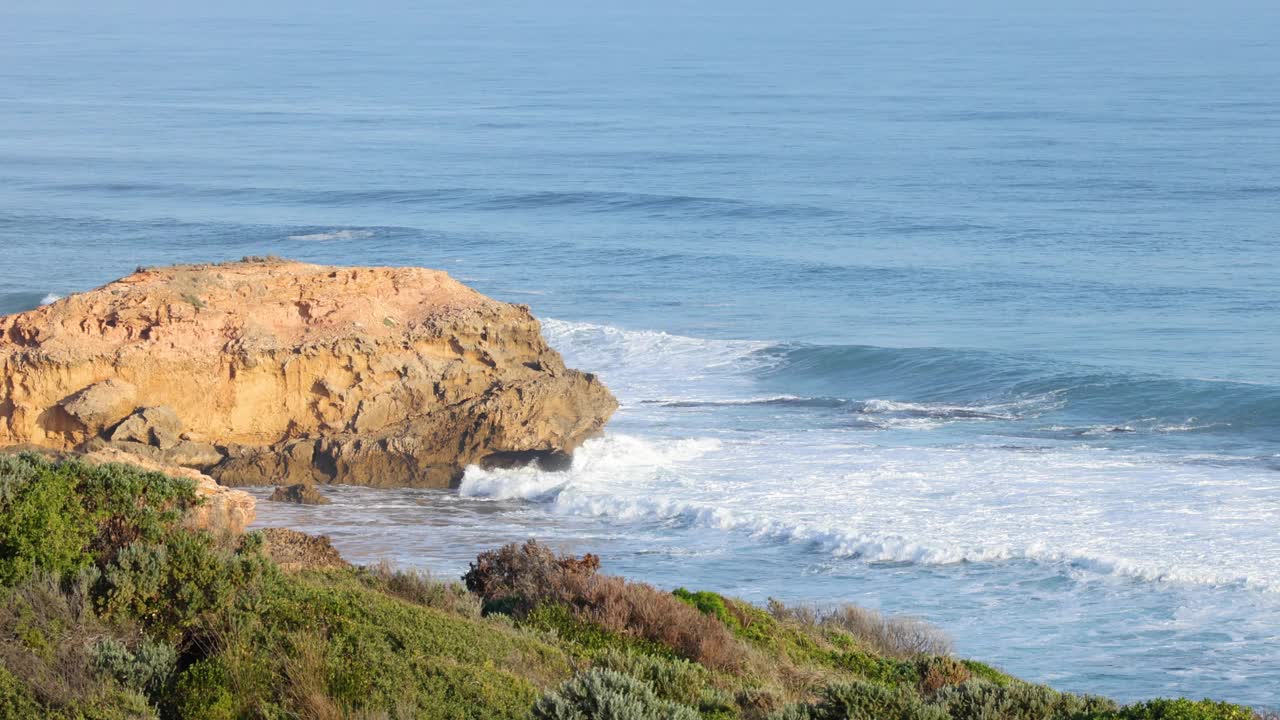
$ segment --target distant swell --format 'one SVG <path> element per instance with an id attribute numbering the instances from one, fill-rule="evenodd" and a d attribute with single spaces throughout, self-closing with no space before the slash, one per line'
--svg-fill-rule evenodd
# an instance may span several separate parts
<path id="1" fill-rule="evenodd" d="M 1003 422 L 1021 434 L 1090 438 L 1122 435 L 1217 433 L 1245 439 L 1255 448 L 1280 443 L 1280 387 L 1219 380 L 1170 377 L 973 350 L 941 348 L 895 348 L 849 345 L 778 344 L 759 341 L 697 338 L 552 320 L 546 323 L 549 338 L 574 363 L 594 369 L 635 403 L 668 408 L 758 407 L 842 413 L 868 426 L 927 428 L 954 421 Z M 707 388 L 715 385 L 723 394 L 707 395 Z"/>
<path id="2" fill-rule="evenodd" d="M 66 183 L 47 186 L 49 190 L 82 194 L 145 196 L 160 198 L 201 198 L 225 201 L 236 200 L 310 206 L 367 206 L 372 205 L 411 206 L 494 211 L 556 211 L 573 210 L 590 213 L 614 213 L 640 215 L 651 218 L 711 219 L 750 219 L 823 218 L 840 217 L 842 213 L 824 207 L 750 201 L 725 197 L 590 190 L 545 190 L 527 191 L 501 188 L 315 189 L 273 187 L 223 186 L 177 183 Z"/>
<path id="3" fill-rule="evenodd" d="M 1007 420 L 1051 414 L 1087 428 L 1099 426 L 1137 432 L 1210 432 L 1235 434 L 1265 441 L 1280 440 L 1280 389 L 1274 386 L 1126 372 L 986 352 L 937 348 L 883 348 L 860 346 L 775 345 L 762 352 L 773 360 L 759 376 L 766 386 L 802 390 L 819 390 L 823 395 L 848 396 L 864 393 L 896 398 L 894 406 L 922 414 Z"/>

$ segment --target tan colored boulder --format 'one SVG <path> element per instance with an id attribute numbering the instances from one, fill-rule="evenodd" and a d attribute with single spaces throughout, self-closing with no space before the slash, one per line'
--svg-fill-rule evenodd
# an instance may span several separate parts
<path id="1" fill-rule="evenodd" d="M 569 369 L 542 337 L 540 326 L 527 307 L 494 301 L 435 271 L 417 268 L 338 268 L 269 259 L 248 259 L 244 262 L 142 270 L 115 283 L 24 313 L 0 318 L 0 447 L 28 443 L 64 451 L 106 440 L 162 461 L 202 468 L 225 484 L 351 483 L 378 486 L 446 487 L 457 483 L 466 464 L 561 459 L 603 427 L 617 402 L 593 375 Z"/>
<path id="2" fill-rule="evenodd" d="M 78 421 L 87 429 L 111 426 L 131 414 L 136 406 L 137 388 L 131 384 L 114 378 L 109 378 L 101 382 L 90 385 L 59 403 L 66 414 Z"/>
<path id="3" fill-rule="evenodd" d="M 114 443 L 129 442 L 152 446 L 166 451 L 180 444 L 183 430 L 182 422 L 173 410 L 164 406 L 140 408 L 122 422 L 111 433 L 110 438 Z"/>

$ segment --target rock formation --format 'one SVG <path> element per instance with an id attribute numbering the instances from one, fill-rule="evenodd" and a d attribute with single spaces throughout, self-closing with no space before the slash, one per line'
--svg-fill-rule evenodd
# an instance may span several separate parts
<path id="1" fill-rule="evenodd" d="M 332 545 L 328 536 L 313 536 L 294 530 L 282 528 L 267 528 L 262 531 L 262 551 L 286 572 L 305 570 L 340 569 L 351 567 Z"/>
<path id="2" fill-rule="evenodd" d="M 276 487 L 269 499 L 270 501 L 283 502 L 306 505 L 323 505 L 332 503 L 329 499 L 319 492 L 313 484 L 300 483 L 293 485 Z"/>
<path id="3" fill-rule="evenodd" d="M 235 263 L 143 269 L 115 283 L 20 314 L 0 318 L 0 446 L 28 443 L 59 450 L 115 448 L 162 463 L 200 469 L 226 484 L 348 483 L 375 486 L 447 487 L 456 484 L 467 464 L 504 465 L 537 460 L 554 466 L 604 425 L 617 403 L 595 376 L 569 369 L 546 343 L 529 308 L 491 300 L 437 271 L 415 268 L 340 268 L 248 257 Z"/>

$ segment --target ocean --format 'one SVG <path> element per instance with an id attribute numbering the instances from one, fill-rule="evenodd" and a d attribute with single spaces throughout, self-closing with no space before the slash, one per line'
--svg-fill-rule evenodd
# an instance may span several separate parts
<path id="1" fill-rule="evenodd" d="M 1131 700 L 1176 694 L 1280 706 L 1280 3 L 1135 3 L 595 2 L 469 3 L 7 3 L 0 7 L 0 312 L 14 312 L 127 275 L 135 266 L 272 254 L 321 263 L 439 267 L 490 296 L 530 306 L 571 365 L 598 373 L 623 403 L 605 434 L 583 446 L 569 472 L 471 470 L 456 492 L 332 488 L 333 505 L 317 508 L 259 503 L 259 522 L 327 533 L 351 560 L 393 562 L 457 576 L 480 550 L 533 535 L 568 551 L 601 553 L 606 570 L 655 583 L 802 603 L 852 602 L 927 619 L 954 637 L 958 651 L 1034 681 Z"/>

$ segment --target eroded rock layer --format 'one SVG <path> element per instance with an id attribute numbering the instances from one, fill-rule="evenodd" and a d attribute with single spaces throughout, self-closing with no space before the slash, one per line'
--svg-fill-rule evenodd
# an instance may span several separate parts
<path id="1" fill-rule="evenodd" d="M 109 285 L 28 312 L 0 318 L 0 446 L 28 443 L 60 450 L 113 447 L 160 462 L 202 469 L 226 484 L 348 483 L 376 486 L 446 487 L 456 482 L 467 464 L 509 464 L 514 460 L 560 461 L 585 439 L 601 430 L 617 403 L 595 376 L 569 369 L 542 337 L 540 326 L 527 307 L 493 301 L 437 271 L 417 268 L 338 268 L 271 259 L 248 259 L 236 263 L 145 269 Z"/>

